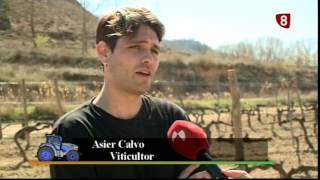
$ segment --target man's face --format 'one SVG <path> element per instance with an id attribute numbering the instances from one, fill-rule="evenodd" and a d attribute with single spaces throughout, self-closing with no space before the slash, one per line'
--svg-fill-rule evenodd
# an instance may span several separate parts
<path id="1" fill-rule="evenodd" d="M 144 93 L 149 90 L 152 82 L 152 80 L 159 65 L 159 60 L 158 58 L 160 50 L 159 48 L 160 44 L 156 34 L 151 28 L 143 24 L 134 35 L 130 37 L 123 37 L 119 38 L 117 42 L 113 52 L 109 55 L 108 60 L 108 68 L 107 66 L 105 77 L 107 81 L 107 86 L 115 86 L 120 89 L 130 93 L 140 95 Z"/>

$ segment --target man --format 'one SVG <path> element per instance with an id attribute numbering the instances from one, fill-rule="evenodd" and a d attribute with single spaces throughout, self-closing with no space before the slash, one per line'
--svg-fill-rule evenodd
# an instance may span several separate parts
<path id="1" fill-rule="evenodd" d="M 177 105 L 158 99 L 144 95 L 150 88 L 154 76 L 158 68 L 159 64 L 160 43 L 164 34 L 164 27 L 160 21 L 148 10 L 144 8 L 137 8 L 128 7 L 112 11 L 100 18 L 97 29 L 96 38 L 96 52 L 99 59 L 103 66 L 104 78 L 104 84 L 99 94 L 94 98 L 80 107 L 66 114 L 57 121 L 54 126 L 53 133 L 62 135 L 64 142 L 72 142 L 72 139 L 79 138 L 86 138 L 90 139 L 99 138 L 166 138 L 166 132 L 175 119 L 187 119 L 185 112 Z M 211 178 L 208 172 L 201 170 L 194 171 L 199 166 L 193 165 L 186 167 L 184 166 L 163 165 L 157 166 L 124 165 L 119 166 L 115 165 L 72 165 L 65 166 L 57 165 L 53 165 L 49 167 L 52 178 L 81 178 L 85 177 L 92 178 Z M 236 175 L 230 175 L 234 178 L 243 174 L 243 172 Z"/>

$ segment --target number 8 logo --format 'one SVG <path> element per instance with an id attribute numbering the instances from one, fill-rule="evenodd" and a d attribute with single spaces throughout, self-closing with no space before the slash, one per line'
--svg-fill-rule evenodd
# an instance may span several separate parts
<path id="1" fill-rule="evenodd" d="M 283 15 L 279 18 L 281 19 L 280 23 L 282 26 L 286 26 L 287 24 L 287 16 Z"/>
<path id="2" fill-rule="evenodd" d="M 277 14 L 276 16 L 276 20 L 278 24 L 279 25 L 284 28 L 289 28 L 290 26 L 290 14 L 286 13 L 287 14 L 281 13 L 283 14 Z"/>

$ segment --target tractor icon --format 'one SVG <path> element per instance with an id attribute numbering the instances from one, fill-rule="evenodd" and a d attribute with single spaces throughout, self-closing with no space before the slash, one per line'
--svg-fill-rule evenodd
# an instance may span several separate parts
<path id="1" fill-rule="evenodd" d="M 65 157 L 69 161 L 75 161 L 79 160 L 79 157 L 78 146 L 74 144 L 68 143 L 62 143 L 62 137 L 58 135 L 52 134 L 46 134 L 46 142 L 40 144 L 37 154 L 39 161 L 52 161 L 55 157 L 60 159 Z"/>

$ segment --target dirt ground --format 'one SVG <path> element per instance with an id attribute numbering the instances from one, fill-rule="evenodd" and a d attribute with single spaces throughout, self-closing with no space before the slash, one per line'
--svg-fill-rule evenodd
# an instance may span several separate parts
<path id="1" fill-rule="evenodd" d="M 2 127 L 6 127 L 3 131 L 3 137 L 0 141 L 0 163 L 1 161 L 0 170 L 0 178 L 50 178 L 49 173 L 49 168 L 46 166 L 32 166 L 26 162 L 18 169 L 14 169 L 14 166 L 23 160 L 22 156 L 19 154 L 19 150 L 16 145 L 13 138 L 14 134 L 22 127 L 21 124 L 11 124 L 7 126 L 9 124 L 2 124 Z M 45 129 L 40 131 L 34 132 L 31 133 L 31 144 L 29 150 L 25 152 L 27 152 L 27 157 L 30 159 L 36 159 L 36 153 L 40 144 L 45 140 L 45 133 L 50 133 L 51 129 Z M 30 123 L 31 126 L 34 123 Z M 24 145 L 26 143 L 21 143 Z"/>
<path id="2" fill-rule="evenodd" d="M 284 171 L 288 172 L 293 168 L 297 168 L 302 165 L 307 166 L 318 167 L 318 140 L 314 130 L 314 116 L 313 112 L 306 113 L 306 121 L 304 124 L 307 130 L 308 138 L 316 150 L 316 152 L 311 152 L 309 149 L 305 139 L 304 133 L 300 125 L 296 120 L 292 122 L 293 135 L 299 138 L 299 148 L 300 164 L 298 156 L 297 157 L 296 144 L 292 141 L 291 128 L 290 123 L 286 123 L 280 126 L 276 123 L 273 125 L 274 131 L 277 135 L 276 138 L 272 132 L 273 117 L 269 116 L 266 116 L 267 113 L 274 114 L 274 109 L 263 109 L 261 117 L 262 122 L 259 122 L 256 115 L 251 117 L 251 123 L 253 128 L 249 128 L 247 117 L 246 115 L 241 115 L 243 136 L 247 135 L 251 138 L 272 138 L 268 145 L 268 154 L 269 160 L 275 161 L 277 163 L 284 162 Z M 0 141 L 0 178 L 50 178 L 48 166 L 32 166 L 26 162 L 18 169 L 12 168 L 24 159 L 19 155 L 19 151 L 13 139 L 14 134 L 21 128 L 21 124 L 8 124 L 2 123 L 3 133 L 3 137 Z M 28 158 L 32 160 L 36 160 L 36 152 L 40 143 L 42 143 L 45 139 L 45 133 L 50 133 L 52 129 L 46 129 L 31 133 L 31 146 L 27 153 Z M 257 169 L 250 172 L 250 175 L 254 178 L 280 178 L 279 173 L 271 168 L 265 169 L 267 170 Z M 211 137 L 229 137 L 232 132 L 232 128 L 228 126 L 220 126 L 219 132 L 214 125 L 210 127 L 211 133 Z M 301 172 L 293 175 L 293 178 L 318 178 L 318 171 L 309 171 L 307 172 Z M 213 114 L 210 114 L 203 117 L 206 123 L 216 120 L 217 116 Z M 230 123 L 230 118 L 229 114 L 224 114 L 220 120 L 226 123 Z M 222 168 L 236 168 L 236 165 L 221 165 Z M 298 112 L 293 116 L 299 116 Z M 284 115 L 282 119 L 286 119 Z"/>

